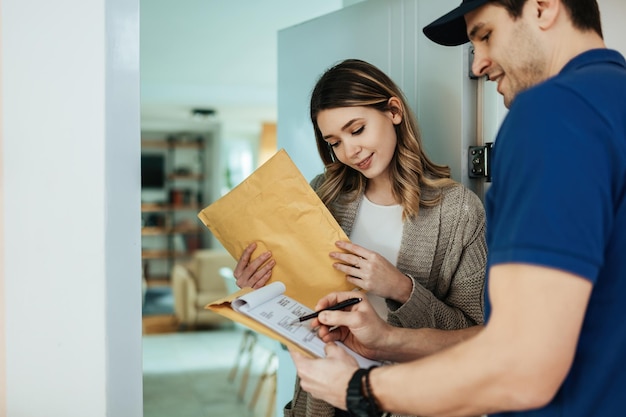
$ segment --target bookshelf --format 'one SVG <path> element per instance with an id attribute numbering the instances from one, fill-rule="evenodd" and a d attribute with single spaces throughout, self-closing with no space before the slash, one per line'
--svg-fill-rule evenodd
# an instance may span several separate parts
<path id="1" fill-rule="evenodd" d="M 145 276 L 148 281 L 169 281 L 169 274 L 175 262 L 189 258 L 193 252 L 207 246 L 206 229 L 197 218 L 197 213 L 206 205 L 207 185 L 207 158 L 208 136 L 196 133 L 171 133 L 165 134 L 142 132 L 142 164 L 144 155 L 162 163 L 159 169 L 142 167 L 142 202 L 141 206 L 142 228 L 142 260 Z M 152 176 L 149 180 L 145 176 Z"/>

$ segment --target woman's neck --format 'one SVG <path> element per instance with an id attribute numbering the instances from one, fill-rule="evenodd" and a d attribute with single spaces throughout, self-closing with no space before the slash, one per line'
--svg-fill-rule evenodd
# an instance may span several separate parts
<path id="1" fill-rule="evenodd" d="M 365 192 L 366 198 L 373 203 L 378 205 L 387 206 L 395 205 L 399 203 L 394 197 L 393 195 L 390 178 L 386 176 L 379 176 L 379 177 L 368 180 Z"/>

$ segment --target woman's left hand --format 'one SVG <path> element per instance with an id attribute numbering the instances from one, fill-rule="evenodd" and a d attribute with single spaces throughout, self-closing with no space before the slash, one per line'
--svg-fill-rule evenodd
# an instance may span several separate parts
<path id="1" fill-rule="evenodd" d="M 346 252 L 331 252 L 330 256 L 340 262 L 333 264 L 334 268 L 345 273 L 349 282 L 375 295 L 385 298 L 394 300 L 403 304 L 408 300 L 413 288 L 412 280 L 400 271 L 381 255 L 350 242 L 338 241 L 335 245 Z"/>

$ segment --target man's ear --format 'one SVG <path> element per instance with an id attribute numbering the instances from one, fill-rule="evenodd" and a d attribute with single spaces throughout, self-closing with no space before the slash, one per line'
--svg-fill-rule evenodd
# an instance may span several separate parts
<path id="1" fill-rule="evenodd" d="M 557 20 L 560 13 L 564 10 L 560 0 L 533 0 L 532 2 L 534 7 L 536 7 L 536 14 L 538 23 L 540 28 L 545 30 L 553 26 Z"/>
<path id="2" fill-rule="evenodd" d="M 398 125 L 402 120 L 403 115 L 403 111 L 402 101 L 398 98 L 394 96 L 388 100 L 388 107 L 392 117 L 391 118 L 393 124 Z"/>

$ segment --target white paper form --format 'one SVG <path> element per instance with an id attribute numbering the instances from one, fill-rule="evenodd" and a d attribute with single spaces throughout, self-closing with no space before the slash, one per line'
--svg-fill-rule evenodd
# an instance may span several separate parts
<path id="1" fill-rule="evenodd" d="M 285 286 L 282 282 L 277 281 L 258 289 L 232 301 L 232 308 L 249 316 L 309 351 L 318 357 L 325 357 L 324 347 L 325 343 L 317 336 L 317 332 L 307 322 L 291 324 L 298 318 L 314 311 L 284 294 Z M 351 350 L 340 342 L 335 342 L 355 358 L 361 367 L 367 367 L 381 363 L 368 359 Z"/>

